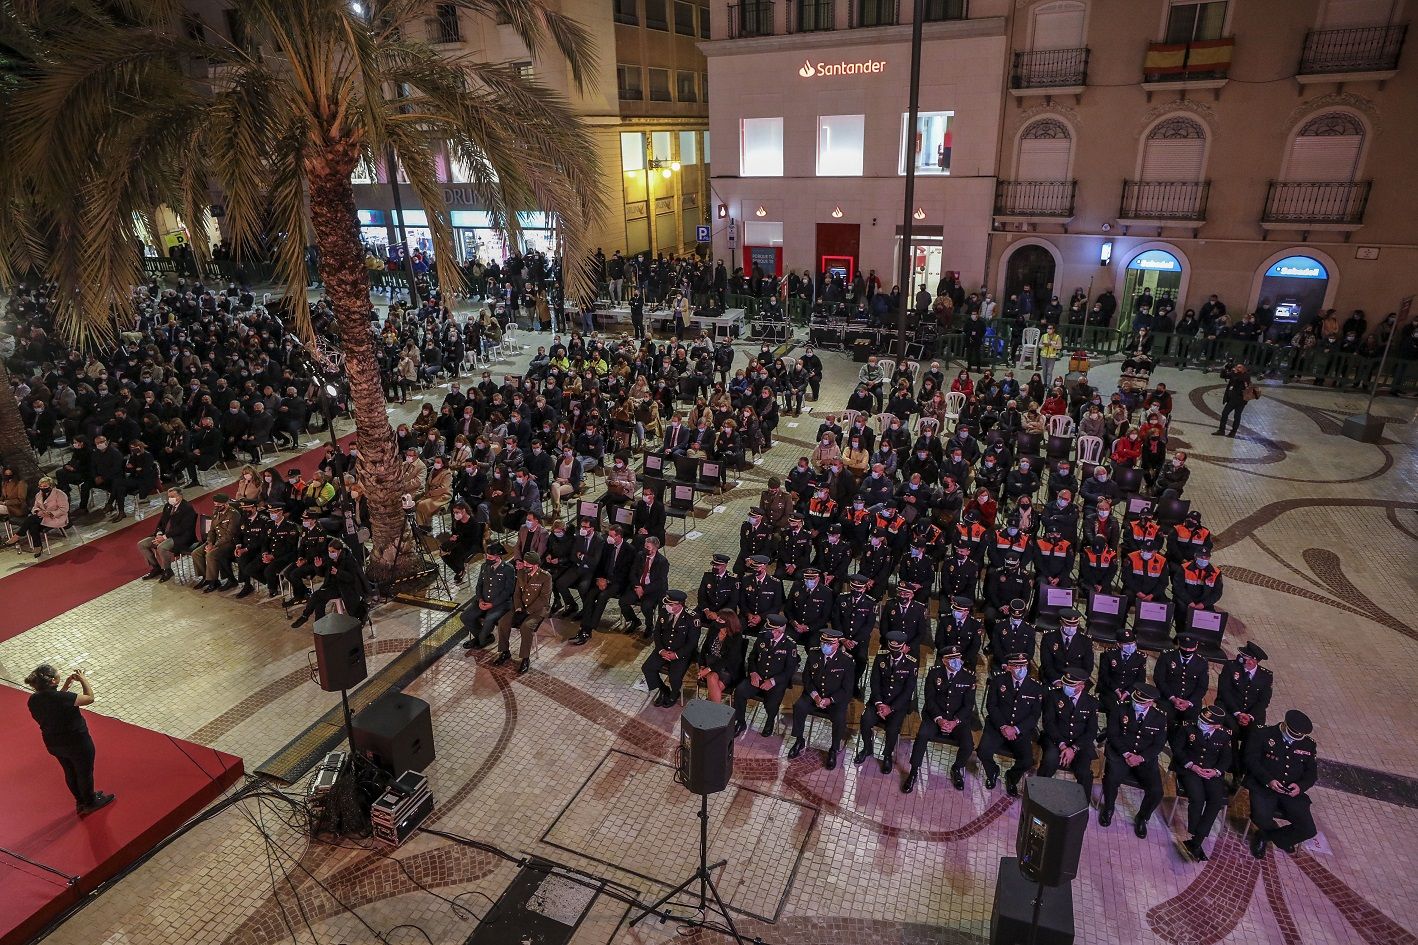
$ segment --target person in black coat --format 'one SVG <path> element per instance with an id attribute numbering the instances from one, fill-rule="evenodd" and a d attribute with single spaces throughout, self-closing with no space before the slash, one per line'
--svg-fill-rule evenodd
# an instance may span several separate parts
<path id="1" fill-rule="evenodd" d="M 712 559 L 711 568 L 702 575 L 696 599 L 696 611 L 702 622 L 710 620 L 710 614 L 722 611 L 737 611 L 739 607 L 740 589 L 740 580 L 728 569 L 729 559 L 728 554 L 716 553 Z"/>
<path id="2" fill-rule="evenodd" d="M 1095 742 L 1098 731 L 1099 701 L 1085 690 L 1092 670 L 1081 666 L 1069 666 L 1060 676 L 1061 685 L 1050 692 L 1043 710 L 1043 751 L 1038 773 L 1040 777 L 1052 777 L 1061 768 L 1071 773 L 1090 798 L 1093 781 L 1092 763 L 1096 756 Z"/>
<path id="3" fill-rule="evenodd" d="M 832 726 L 831 741 L 825 764 L 827 771 L 835 768 L 839 750 L 846 737 L 847 713 L 852 697 L 854 678 L 854 661 L 841 647 L 842 636 L 834 629 L 828 628 L 821 631 L 819 648 L 809 652 L 802 674 L 802 692 L 794 705 L 792 713 L 792 733 L 794 741 L 788 752 L 788 759 L 799 757 L 805 748 L 804 730 L 808 714 L 828 717 Z"/>
<path id="4" fill-rule="evenodd" d="M 1029 657 L 1023 652 L 1015 652 L 1004 661 L 1004 670 L 989 679 L 985 702 L 986 716 L 985 726 L 977 749 L 985 778 L 985 788 L 990 791 L 996 786 L 1000 770 L 995 758 L 996 753 L 1006 753 L 1014 758 L 1014 764 L 1006 775 L 1006 792 L 1012 796 L 1018 796 L 1018 781 L 1034 767 L 1033 747 L 1045 696 L 1045 688 L 1029 675 Z"/>
<path id="5" fill-rule="evenodd" d="M 649 691 L 658 693 L 653 705 L 664 708 L 675 706 L 680 702 L 683 680 L 699 639 L 698 621 L 686 608 L 686 595 L 682 590 L 672 589 L 663 596 L 663 614 L 654 629 L 652 651 L 642 665 L 642 673 Z"/>
<path id="6" fill-rule="evenodd" d="M 765 629 L 758 634 L 745 659 L 745 677 L 734 690 L 734 733 L 736 737 L 746 731 L 746 712 L 749 699 L 757 699 L 763 704 L 766 717 L 761 730 L 763 737 L 771 737 L 774 731 L 785 692 L 799 663 L 798 649 L 786 633 L 786 619 L 780 614 L 771 614 L 764 619 Z"/>
<path id="7" fill-rule="evenodd" d="M 635 613 L 637 606 L 644 617 L 645 634 L 654 636 L 656 617 L 660 604 L 669 588 L 669 561 L 660 551 L 660 540 L 652 536 L 645 536 L 642 543 L 642 550 L 637 553 L 630 571 L 630 580 L 619 600 L 621 615 L 627 623 L 627 630 L 632 633 L 640 632 L 642 621 Z"/>
<path id="8" fill-rule="evenodd" d="M 605 540 L 596 530 L 594 523 L 584 519 L 579 522 L 577 531 L 571 540 L 565 567 L 554 579 L 554 593 L 557 599 L 563 601 L 562 614 L 573 619 L 579 616 L 593 588 L 602 555 L 606 545 Z M 572 596 L 572 590 L 580 595 L 580 607 Z"/>
<path id="9" fill-rule="evenodd" d="M 1233 767 L 1231 734 L 1226 725 L 1229 719 L 1225 710 L 1215 704 L 1203 709 L 1197 719 L 1184 727 L 1179 742 L 1177 789 L 1188 798 L 1187 820 L 1189 836 L 1183 847 L 1193 859 L 1200 861 L 1208 859 L 1202 845 L 1220 814 L 1227 808 L 1226 773 Z"/>
<path id="10" fill-rule="evenodd" d="M 915 599 L 915 589 L 913 585 L 903 584 L 898 586 L 895 599 L 884 606 L 880 621 L 880 631 L 883 639 L 894 630 L 904 633 L 908 652 L 918 657 L 921 646 L 930 636 L 928 611 L 924 602 Z"/>
<path id="11" fill-rule="evenodd" d="M 1098 817 L 1099 826 L 1106 827 L 1111 824 L 1119 788 L 1124 780 L 1130 780 L 1142 787 L 1144 795 L 1134 822 L 1135 833 L 1140 839 L 1147 836 L 1147 821 L 1162 799 L 1163 791 L 1157 757 L 1167 740 L 1166 716 L 1155 705 L 1158 695 L 1155 687 L 1140 682 L 1131 694 L 1130 700 L 1119 705 L 1110 716 L 1107 729 L 1102 804 Z"/>
<path id="12" fill-rule="evenodd" d="M 1245 784 L 1250 794 L 1251 818 L 1257 829 L 1251 843 L 1251 853 L 1258 859 L 1263 858 L 1268 846 L 1272 842 L 1288 853 L 1317 833 L 1307 792 L 1317 781 L 1316 742 L 1311 738 L 1312 722 L 1304 712 L 1292 709 L 1285 713 L 1282 724 L 1258 729 L 1248 741 L 1245 765 L 1247 773 Z M 1275 819 L 1277 814 L 1289 823 L 1281 828 Z"/>
<path id="13" fill-rule="evenodd" d="M 699 649 L 697 678 L 705 682 L 709 700 L 722 703 L 725 692 L 732 692 L 744 678 L 744 669 L 748 640 L 743 633 L 737 613 L 732 608 L 703 610 L 699 611 L 701 625 L 705 628 L 704 638 Z"/>
<path id="14" fill-rule="evenodd" d="M 114 794 L 95 789 L 93 774 L 95 748 L 85 720 L 79 708 L 91 705 L 94 700 L 92 686 L 82 672 L 73 672 L 61 685 L 58 671 L 48 664 L 40 664 L 24 681 L 34 691 L 27 704 L 30 713 L 38 725 L 46 749 L 61 765 L 67 787 L 74 799 L 77 813 L 82 817 L 110 803 L 115 799 Z M 81 693 L 73 693 L 68 690 L 76 682 L 81 686 Z"/>
<path id="15" fill-rule="evenodd" d="M 1092 640 L 1085 634 L 1078 632 L 1082 617 L 1079 611 L 1071 607 L 1059 612 L 1060 624 L 1058 628 L 1044 633 L 1040 640 L 1039 667 L 1040 679 L 1047 686 L 1052 686 L 1060 680 L 1069 668 L 1081 668 L 1087 677 L 1091 677 L 1095 663 Z"/>
<path id="16" fill-rule="evenodd" d="M 1253 641 L 1249 641 L 1237 651 L 1236 659 L 1222 668 L 1218 680 L 1217 704 L 1228 713 L 1232 734 L 1232 771 L 1238 775 L 1242 772 L 1246 744 L 1252 734 L 1265 725 L 1267 711 L 1272 697 L 1273 673 L 1259 664 L 1268 658 L 1266 652 Z M 1239 776 L 1235 783 L 1239 785 Z"/>
<path id="17" fill-rule="evenodd" d="M 492 642 L 494 630 L 500 620 L 510 609 L 516 581 L 516 571 L 512 564 L 504 560 L 506 549 L 500 542 L 494 542 L 487 547 L 485 559 L 481 567 L 473 603 L 463 611 L 460 622 L 469 635 L 462 645 L 464 649 L 487 646 Z"/>
<path id="18" fill-rule="evenodd" d="M 1247 394 L 1252 385 L 1251 377 L 1248 369 L 1244 364 L 1236 363 L 1224 369 L 1223 378 L 1226 385 L 1223 395 L 1223 408 L 1219 418 L 1218 427 L 1213 434 L 1235 437 L 1239 426 L 1242 414 L 1248 401 Z M 1230 432 L 1224 432 L 1228 416 L 1231 420 Z"/>
<path id="19" fill-rule="evenodd" d="M 633 535 L 637 538 L 654 537 L 662 546 L 665 539 L 666 514 L 664 504 L 656 496 L 653 488 L 647 487 L 642 490 L 642 499 L 633 505 L 631 528 Z"/>
<path id="20" fill-rule="evenodd" d="M 961 651 L 955 647 L 938 648 L 939 663 L 927 673 L 924 688 L 924 699 L 920 725 L 912 747 L 910 768 L 901 788 L 903 793 L 912 793 L 930 741 L 940 740 L 952 743 L 956 748 L 956 756 L 950 768 L 951 783 L 958 790 L 964 790 L 963 770 L 973 751 L 973 731 L 979 727 L 975 696 L 977 677 L 973 670 L 966 668 Z"/>
<path id="21" fill-rule="evenodd" d="M 887 648 L 878 652 L 871 668 L 870 696 L 863 706 L 859 729 L 862 745 L 853 760 L 858 766 L 874 754 L 873 729 L 879 725 L 885 729 L 886 737 L 880 769 L 883 774 L 890 772 L 894 765 L 895 751 L 902 725 L 916 710 L 916 694 L 918 678 L 918 660 L 907 651 L 906 635 L 898 630 L 886 635 Z"/>
<path id="22" fill-rule="evenodd" d="M 371 586 L 362 568 L 350 553 L 342 539 L 331 539 L 326 551 L 325 579 L 320 588 L 311 594 L 302 612 L 292 624 L 292 628 L 299 628 L 313 616 L 317 620 L 323 617 L 329 604 L 337 599 L 347 615 L 362 621 L 367 614 Z"/>
<path id="23" fill-rule="evenodd" d="M 483 526 L 474 520 L 471 508 L 466 502 L 460 500 L 453 503 L 450 533 L 441 539 L 439 553 L 447 567 L 452 571 L 455 583 L 460 583 L 464 580 L 466 563 L 481 550 Z"/>
<path id="24" fill-rule="evenodd" d="M 617 526 L 611 528 L 607 535 L 595 576 L 588 595 L 583 594 L 580 631 L 572 643 L 576 645 L 582 645 L 590 640 L 594 628 L 598 626 L 609 601 L 619 599 L 632 579 L 632 569 L 635 563 L 636 551 L 633 543 L 626 541 L 623 531 Z"/>
<path id="25" fill-rule="evenodd" d="M 139 541 L 138 547 L 148 564 L 150 571 L 141 578 L 145 580 L 156 578 L 163 584 L 173 577 L 172 566 L 175 556 L 189 552 L 196 543 L 196 513 L 191 504 L 184 499 L 180 490 L 173 488 L 168 490 L 163 508 L 153 534 Z"/>

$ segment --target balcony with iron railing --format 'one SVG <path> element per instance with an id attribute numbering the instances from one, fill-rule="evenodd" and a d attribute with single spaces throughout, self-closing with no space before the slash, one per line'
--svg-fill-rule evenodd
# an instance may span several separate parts
<path id="1" fill-rule="evenodd" d="M 897 25 L 899 21 L 899 0 L 849 0 L 849 28 L 865 28 Z"/>
<path id="2" fill-rule="evenodd" d="M 1198 88 L 1218 88 L 1227 82 L 1235 42 L 1232 37 L 1179 43 L 1149 43 L 1143 70 L 1143 87 Z"/>
<path id="3" fill-rule="evenodd" d="M 1067 221 L 1073 217 L 1077 180 L 1043 181 L 1001 181 L 996 182 L 994 217 L 1013 220 L 1025 220 L 1038 219 Z"/>
<path id="4" fill-rule="evenodd" d="M 797 0 L 788 7 L 790 17 L 789 32 L 802 33 L 835 30 L 835 0 Z"/>
<path id="5" fill-rule="evenodd" d="M 1019 51 L 1014 53 L 1011 75 L 1011 90 L 1016 96 L 1081 92 L 1086 83 L 1090 50 L 1086 47 L 1080 48 Z"/>
<path id="6" fill-rule="evenodd" d="M 768 0 L 758 0 L 758 2 L 748 2 L 727 6 L 730 38 L 746 38 L 770 36 L 774 35 L 774 4 Z"/>
<path id="7" fill-rule="evenodd" d="M 1140 181 L 1124 180 L 1119 212 L 1119 221 L 1127 223 L 1205 222 L 1210 181 Z"/>
<path id="8" fill-rule="evenodd" d="M 1314 229 L 1353 230 L 1362 226 L 1372 181 L 1319 182 L 1309 181 L 1270 181 L 1261 223 L 1268 229 Z"/>
<path id="9" fill-rule="evenodd" d="M 1396 72 L 1406 34 L 1406 25 L 1388 26 L 1310 31 L 1306 36 L 1297 72 L 1298 82 L 1333 81 L 1332 76 L 1363 74 L 1385 79 Z"/>

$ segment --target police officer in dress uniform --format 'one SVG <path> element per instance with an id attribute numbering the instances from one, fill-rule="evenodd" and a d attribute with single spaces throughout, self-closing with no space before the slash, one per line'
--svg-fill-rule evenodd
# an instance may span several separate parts
<path id="1" fill-rule="evenodd" d="M 642 672 L 649 690 L 658 692 L 654 705 L 658 707 L 673 707 L 680 699 L 683 679 L 699 642 L 698 624 L 696 618 L 686 611 L 687 596 L 683 590 L 671 589 L 665 596 L 664 606 L 665 615 L 657 622 L 653 633 L 654 641 L 653 650 L 642 665 Z"/>
<path id="2" fill-rule="evenodd" d="M 965 596 L 974 600 L 977 595 L 976 589 L 979 577 L 979 564 L 969 556 L 969 547 L 958 543 L 955 548 L 955 556 L 946 560 L 942 566 L 941 573 L 940 592 L 943 597 Z"/>
<path id="3" fill-rule="evenodd" d="M 988 622 L 994 622 L 1007 613 L 1009 603 L 1017 598 L 1027 604 L 1033 597 L 1034 586 L 1029 576 L 1022 566 L 1022 558 L 1011 551 L 1003 557 L 1003 567 L 990 573 L 985 582 L 985 601 L 984 616 Z"/>
<path id="4" fill-rule="evenodd" d="M 936 561 L 927 555 L 925 545 L 914 540 L 902 558 L 897 569 L 897 583 L 909 583 L 918 587 L 921 601 L 929 601 L 935 581 Z"/>
<path id="5" fill-rule="evenodd" d="M 883 529 L 874 529 L 863 549 L 858 571 L 868 579 L 868 593 L 878 600 L 882 599 L 887 592 L 891 573 L 895 565 L 896 553 L 887 542 L 887 532 Z"/>
<path id="6" fill-rule="evenodd" d="M 859 766 L 874 753 L 873 729 L 880 724 L 886 733 L 884 753 L 879 767 L 883 774 L 891 772 L 901 727 L 908 717 L 915 712 L 918 675 L 918 659 L 907 651 L 907 639 L 901 631 L 893 631 L 885 637 L 889 648 L 876 654 L 871 673 L 870 696 L 864 706 L 860 721 L 861 746 L 853 762 Z"/>
<path id="7" fill-rule="evenodd" d="M 1288 853 L 1317 833 L 1307 792 L 1317 779 L 1316 744 L 1312 736 L 1312 722 L 1304 712 L 1292 709 L 1285 713 L 1282 724 L 1258 728 L 1247 742 L 1245 786 L 1249 789 L 1251 820 L 1257 829 L 1251 843 L 1251 852 L 1256 859 L 1263 858 L 1270 843 L 1274 843 Z M 1276 822 L 1277 814 L 1289 822 L 1287 827 L 1279 827 Z"/>
<path id="8" fill-rule="evenodd" d="M 1187 823 L 1189 835 L 1183 847 L 1194 860 L 1203 861 L 1207 859 L 1202 845 L 1220 814 L 1227 806 L 1225 775 L 1232 765 L 1232 737 L 1227 727 L 1228 715 L 1219 704 L 1204 707 L 1196 720 L 1184 726 L 1180 739 L 1178 785 L 1188 799 Z"/>
<path id="9" fill-rule="evenodd" d="M 1147 664 L 1145 655 L 1137 646 L 1135 631 L 1129 627 L 1119 629 L 1116 645 L 1104 651 L 1099 660 L 1097 692 L 1105 722 L 1117 708 L 1125 703 L 1137 685 L 1146 681 Z M 1100 745 L 1105 735 L 1104 731 L 1099 737 Z"/>
<path id="10" fill-rule="evenodd" d="M 897 589 L 895 599 L 886 603 L 882 612 L 880 626 L 883 639 L 892 631 L 899 631 L 905 634 L 908 651 L 913 655 L 919 656 L 920 647 L 923 641 L 928 638 L 928 613 L 924 604 L 915 599 L 915 586 L 908 584 L 900 584 Z"/>
<path id="11" fill-rule="evenodd" d="M 997 673 L 1002 669 L 1010 655 L 1018 653 L 1024 655 L 1027 661 L 1033 658 L 1035 643 L 1036 631 L 1032 624 L 1025 621 L 1026 606 L 1024 600 L 1016 598 L 1010 602 L 1007 614 L 1003 617 L 996 620 L 991 629 L 990 636 L 991 668 Z"/>
<path id="12" fill-rule="evenodd" d="M 796 581 L 802 576 L 803 571 L 811 562 L 815 550 L 813 535 L 804 525 L 803 516 L 794 511 L 789 517 L 788 526 L 780 535 L 775 545 L 775 554 L 777 562 L 776 576 L 781 580 Z"/>
<path id="13" fill-rule="evenodd" d="M 1098 818 L 1099 825 L 1104 828 L 1111 824 L 1119 788 L 1125 779 L 1132 778 L 1143 788 L 1143 799 L 1134 822 L 1134 832 L 1140 839 L 1147 836 L 1147 820 L 1161 801 L 1163 792 L 1158 757 L 1167 739 L 1166 717 L 1155 705 L 1158 695 L 1157 688 L 1141 682 L 1132 691 L 1130 701 L 1122 703 L 1109 718 L 1106 743 L 1102 803 Z"/>
<path id="14" fill-rule="evenodd" d="M 996 786 L 1000 769 L 994 757 L 997 752 L 1006 752 L 1014 758 L 1015 763 L 1006 775 L 1006 792 L 1012 796 L 1018 796 L 1018 781 L 1034 767 L 1033 746 L 1040 719 L 1045 693 L 1043 686 L 1029 675 L 1029 656 L 1022 651 L 1008 655 L 1004 662 L 1005 671 L 996 674 L 989 680 L 985 703 L 986 717 L 984 729 L 977 749 L 985 776 L 985 788 L 990 791 Z"/>
<path id="15" fill-rule="evenodd" d="M 1095 742 L 1098 730 L 1099 700 L 1086 691 L 1091 669 L 1076 665 L 1067 667 L 1060 675 L 1060 688 L 1049 694 L 1043 712 L 1043 750 L 1039 770 L 1040 777 L 1051 777 L 1061 768 L 1072 773 L 1087 795 L 1091 796 L 1093 781 L 1092 764 L 1096 756 Z"/>
<path id="16" fill-rule="evenodd" d="M 705 612 L 726 610 L 737 612 L 739 608 L 740 584 L 739 578 L 728 570 L 729 558 L 727 554 L 717 553 L 712 556 L 711 568 L 701 578 L 696 600 L 696 613 L 701 622 L 705 620 Z"/>
<path id="17" fill-rule="evenodd" d="M 951 606 L 942 612 L 937 623 L 934 645 L 937 653 L 953 648 L 960 652 L 965 665 L 973 669 L 977 664 L 982 642 L 983 624 L 971 611 L 974 602 L 964 596 L 956 596 L 951 599 Z"/>
<path id="18" fill-rule="evenodd" d="M 1176 647 L 1161 654 L 1154 667 L 1152 680 L 1160 695 L 1159 705 L 1169 719 L 1168 732 L 1173 754 L 1170 770 L 1177 770 L 1176 759 L 1179 735 L 1182 725 L 1195 719 L 1202 708 L 1202 702 L 1209 688 L 1209 663 L 1198 652 L 1198 638 L 1185 632 L 1178 637 Z"/>
<path id="19" fill-rule="evenodd" d="M 734 690 L 734 736 L 742 734 L 746 729 L 746 709 L 749 698 L 756 698 L 764 705 L 766 716 L 761 732 L 765 737 L 772 736 L 786 689 L 790 683 L 799 659 L 796 645 L 786 634 L 786 618 L 779 614 L 768 614 L 764 620 L 765 629 L 759 633 L 749 653 L 745 664 L 746 676 Z"/>
<path id="20" fill-rule="evenodd" d="M 966 666 L 959 648 L 947 647 L 938 650 L 940 662 L 927 673 L 924 688 L 924 706 L 920 725 L 912 747 L 910 768 L 901 788 L 903 793 L 912 793 L 929 743 L 936 740 L 948 741 L 956 746 L 956 755 L 950 769 L 951 782 L 957 790 L 964 790 L 963 770 L 973 751 L 973 730 L 979 727 L 975 698 L 977 675 Z"/>
<path id="21" fill-rule="evenodd" d="M 878 621 L 878 602 L 867 593 L 868 580 L 864 576 L 854 573 L 848 579 L 846 587 L 839 592 L 834 603 L 832 626 L 842 634 L 842 645 L 853 659 L 856 666 L 854 677 L 854 698 L 862 696 L 862 677 L 868 661 L 870 641 Z"/>
<path id="22" fill-rule="evenodd" d="M 835 629 L 827 628 L 822 632 L 819 648 L 810 652 L 802 673 L 802 693 L 795 703 L 792 712 L 792 733 L 794 741 L 788 752 L 789 760 L 798 757 L 805 749 L 804 728 L 808 714 L 826 716 L 832 723 L 832 739 L 825 763 L 826 770 L 835 768 L 840 747 L 845 739 L 848 707 L 852 697 L 854 662 L 841 648 L 841 636 Z"/>
<path id="23" fill-rule="evenodd" d="M 751 633 L 756 633 L 763 629 L 766 617 L 771 614 L 783 614 L 785 608 L 784 583 L 769 573 L 771 559 L 766 555 L 752 555 L 747 562 L 748 570 L 740 583 L 740 599 L 741 615 L 745 630 Z"/>
<path id="24" fill-rule="evenodd" d="M 1272 696 L 1273 684 L 1273 673 L 1259 664 L 1268 658 L 1266 652 L 1253 641 L 1249 641 L 1238 650 L 1234 661 L 1222 669 L 1218 683 L 1217 703 L 1232 717 L 1232 773 L 1236 776 L 1232 784 L 1232 793 L 1239 786 L 1248 738 L 1254 732 L 1265 725 L 1267 709 Z"/>
<path id="25" fill-rule="evenodd" d="M 854 546 L 843 538 L 843 525 L 839 522 L 835 522 L 826 528 L 826 535 L 818 543 L 814 564 L 821 572 L 825 583 L 832 589 L 839 592 L 843 588 L 855 551 Z"/>
<path id="26" fill-rule="evenodd" d="M 756 555 L 772 555 L 774 548 L 774 538 L 772 528 L 766 523 L 762 508 L 750 508 L 746 522 L 740 528 L 740 551 L 733 570 L 738 575 L 745 575 L 749 559 Z"/>
<path id="27" fill-rule="evenodd" d="M 1086 678 L 1091 678 L 1095 663 L 1095 657 L 1092 641 L 1087 635 L 1079 632 L 1082 617 L 1079 611 L 1071 607 L 1059 612 L 1060 626 L 1043 634 L 1040 643 L 1039 663 L 1040 679 L 1047 686 L 1052 686 L 1060 680 L 1068 667 L 1082 667 Z"/>
<path id="28" fill-rule="evenodd" d="M 832 592 L 821 582 L 820 572 L 815 567 L 807 567 L 802 572 L 802 580 L 796 584 L 787 601 L 787 614 L 790 633 L 798 644 L 809 649 L 816 644 L 815 635 L 822 629 L 830 625 L 833 606 Z"/>
<path id="29" fill-rule="evenodd" d="M 488 545 L 480 571 L 473 604 L 462 612 L 461 622 L 468 635 L 461 647 L 468 649 L 485 647 L 492 642 L 495 626 L 510 608 L 516 582 L 516 570 L 511 563 L 504 560 L 506 549 L 499 541 Z"/>

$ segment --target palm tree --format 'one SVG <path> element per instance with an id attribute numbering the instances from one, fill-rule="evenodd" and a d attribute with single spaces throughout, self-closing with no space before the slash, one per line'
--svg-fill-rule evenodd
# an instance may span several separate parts
<path id="1" fill-rule="evenodd" d="M 441 285 L 459 285 L 452 235 L 438 170 L 440 150 L 471 171 L 468 184 L 515 246 L 519 212 L 540 209 L 556 215 L 565 261 L 588 260 L 587 234 L 600 212 L 592 138 L 559 94 L 507 64 L 442 52 L 410 35 L 423 32 L 424 0 L 234 0 L 246 36 L 209 37 L 183 17 L 181 0 L 15 0 L 17 25 L 44 33 L 38 69 L 14 95 L 10 149 L 24 185 L 49 216 L 45 272 L 59 284 L 60 324 L 67 336 L 102 345 L 133 320 L 128 288 L 142 281 L 139 231 L 153 232 L 154 207 L 167 204 L 196 232 L 203 232 L 215 190 L 225 204 L 228 235 L 237 252 L 274 243 L 277 271 L 299 331 L 312 341 L 305 305 L 307 241 L 318 247 L 320 273 L 331 305 L 354 409 L 360 470 L 370 496 L 375 568 L 388 575 L 403 527 L 398 456 L 385 408 L 351 176 L 357 167 L 398 166 L 428 214 Z M 508 22 L 535 57 L 562 56 L 579 86 L 595 65 L 588 34 L 580 24 L 535 0 L 451 0 L 462 13 Z M 568 292 L 585 292 L 591 280 L 583 265 L 567 264 Z"/>

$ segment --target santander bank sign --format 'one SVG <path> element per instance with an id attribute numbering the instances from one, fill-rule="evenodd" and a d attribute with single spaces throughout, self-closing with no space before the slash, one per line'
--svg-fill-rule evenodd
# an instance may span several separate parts
<path id="1" fill-rule="evenodd" d="M 876 74 L 884 72 L 886 61 L 869 59 L 863 61 L 853 62 L 841 61 L 833 63 L 819 61 L 815 63 L 806 59 L 798 72 L 801 77 L 807 78 Z"/>

